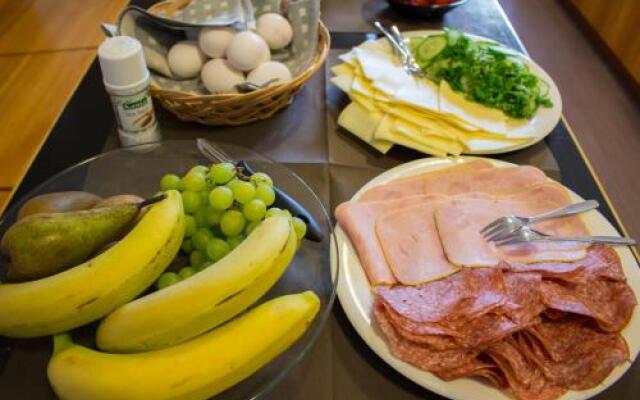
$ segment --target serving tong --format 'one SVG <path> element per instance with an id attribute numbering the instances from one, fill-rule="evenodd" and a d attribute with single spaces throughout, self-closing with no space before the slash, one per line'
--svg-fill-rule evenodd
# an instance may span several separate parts
<path id="1" fill-rule="evenodd" d="M 307 231 L 305 238 L 315 242 L 322 242 L 324 238 L 322 231 L 318 223 L 311 213 L 293 198 L 279 188 L 275 186 L 273 188 L 276 195 L 274 206 L 291 211 L 291 215 L 301 218 L 307 224 Z M 234 160 L 219 147 L 202 138 L 198 138 L 196 142 L 198 150 L 211 161 L 220 162 L 226 162 L 234 164 L 239 174 L 247 178 L 256 172 L 252 168 L 245 160 Z"/>
<path id="2" fill-rule="evenodd" d="M 500 218 L 485 226 L 480 232 L 487 241 L 492 241 L 498 246 L 508 245 L 523 242 L 551 242 L 564 241 L 579 242 L 595 244 L 595 243 L 617 245 L 633 245 L 636 243 L 634 239 L 622 237 L 606 236 L 596 236 L 578 237 L 558 236 L 548 235 L 533 228 L 529 225 L 542 221 L 577 214 L 597 208 L 599 205 L 597 201 L 593 200 L 587 200 L 534 216 L 527 217 L 515 216 L 507 216 Z"/>
<path id="3" fill-rule="evenodd" d="M 407 44 L 405 38 L 396 25 L 392 25 L 390 29 L 387 29 L 383 24 L 375 20 L 374 25 L 386 38 L 400 59 L 401 64 L 404 71 L 412 75 L 420 77 L 426 77 L 426 74 L 418 64 Z"/>

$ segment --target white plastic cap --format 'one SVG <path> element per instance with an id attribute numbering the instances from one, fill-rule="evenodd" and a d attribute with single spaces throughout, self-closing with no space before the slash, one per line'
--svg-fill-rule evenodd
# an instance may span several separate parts
<path id="1" fill-rule="evenodd" d="M 146 66 L 142 47 L 139 41 L 131 37 L 125 36 L 117 36 L 105 39 L 98 49 L 98 55 L 103 77 L 104 84 L 108 89 L 119 90 L 125 90 L 141 84 L 145 81 L 149 79 L 149 72 Z"/>

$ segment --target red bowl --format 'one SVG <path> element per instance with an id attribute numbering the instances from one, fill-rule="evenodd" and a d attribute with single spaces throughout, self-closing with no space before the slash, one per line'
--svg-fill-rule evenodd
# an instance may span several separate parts
<path id="1" fill-rule="evenodd" d="M 398 12 L 406 15 L 427 18 L 437 17 L 442 15 L 454 8 L 466 3 L 469 0 L 453 0 L 449 1 L 445 0 L 386 0 L 392 8 Z"/>

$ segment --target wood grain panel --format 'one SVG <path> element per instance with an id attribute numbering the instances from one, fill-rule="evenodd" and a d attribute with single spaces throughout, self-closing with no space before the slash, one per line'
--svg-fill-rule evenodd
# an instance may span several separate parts
<path id="1" fill-rule="evenodd" d="M 0 170 L 0 188 L 8 188 L 17 186 L 45 140 L 50 130 L 95 56 L 95 50 L 79 50 L 0 57 L 0 94 L 0 159 L 2 163 Z"/>
<path id="2" fill-rule="evenodd" d="M 636 81 L 640 83 L 640 31 L 638 25 L 640 21 L 640 0 L 618 0 L 614 2 L 601 0 L 571 0 L 572 4 L 594 29 L 609 48 L 619 59 Z"/>
<path id="3" fill-rule="evenodd" d="M 0 0 L 0 54 L 9 54 L 97 47 L 104 37 L 99 28 L 100 22 L 113 22 L 119 13 L 129 1 L 126 0 Z"/>

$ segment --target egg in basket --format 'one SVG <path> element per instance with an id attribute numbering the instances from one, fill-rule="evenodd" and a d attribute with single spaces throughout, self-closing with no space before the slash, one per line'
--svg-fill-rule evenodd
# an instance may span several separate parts
<path id="1" fill-rule="evenodd" d="M 329 34 L 319 19 L 319 2 L 315 0 L 167 0 L 155 4 L 146 11 L 133 6 L 127 8 L 119 18 L 117 34 L 135 37 L 142 43 L 146 61 L 152 75 L 151 94 L 165 108 L 182 120 L 198 122 L 209 125 L 240 125 L 267 118 L 288 105 L 307 80 L 318 70 L 326 58 L 329 46 Z"/>

